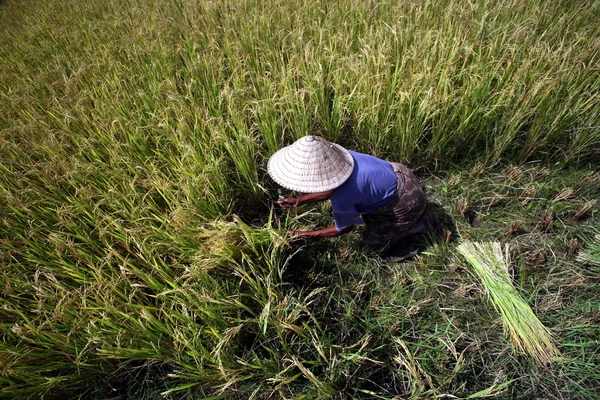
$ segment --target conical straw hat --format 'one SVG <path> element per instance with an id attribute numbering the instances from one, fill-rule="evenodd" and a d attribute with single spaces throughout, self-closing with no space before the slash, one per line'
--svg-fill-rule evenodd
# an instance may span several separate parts
<path id="1" fill-rule="evenodd" d="M 348 151 L 335 143 L 331 143 L 318 136 L 305 136 L 292 144 L 281 149 L 271 156 L 268 162 L 268 172 L 274 181 L 285 188 L 303 193 L 313 193 L 329 191 L 342 185 L 352 173 L 354 166 L 354 159 Z"/>

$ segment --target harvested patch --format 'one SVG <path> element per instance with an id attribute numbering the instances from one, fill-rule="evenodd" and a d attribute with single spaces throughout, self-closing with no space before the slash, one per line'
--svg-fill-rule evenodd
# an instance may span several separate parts
<path id="1" fill-rule="evenodd" d="M 484 243 L 470 242 L 464 242 L 456 248 L 462 254 L 473 267 L 495 307 L 501 314 L 504 328 L 514 346 L 518 349 L 531 355 L 538 363 L 549 364 L 561 355 L 554 345 L 550 332 L 539 320 L 525 301 L 515 289 L 511 282 L 508 272 L 509 259 L 508 255 L 509 249 L 507 245 L 503 250 L 499 242 Z"/>

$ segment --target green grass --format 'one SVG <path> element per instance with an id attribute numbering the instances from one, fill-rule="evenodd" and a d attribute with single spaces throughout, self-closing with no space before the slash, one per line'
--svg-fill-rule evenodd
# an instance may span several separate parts
<path id="1" fill-rule="evenodd" d="M 0 0 L 0 397 L 167 398 L 442 398 L 597 398 L 600 384 L 598 266 L 600 103 L 598 2 L 392 2 L 329 1 L 317 4 L 295 1 L 160 2 L 152 0 L 20 2 Z M 428 249 L 404 264 L 367 256 L 358 246 L 360 231 L 330 241 L 286 243 L 285 229 L 331 225 L 329 205 L 288 212 L 272 209 L 277 189 L 266 173 L 267 158 L 279 147 L 312 132 L 351 148 L 410 165 L 424 181 L 429 197 L 453 218 L 452 240 L 424 237 Z M 463 240 L 505 242 L 511 246 L 513 284 L 554 337 L 563 357 L 549 366 L 538 366 L 531 358 L 515 353 L 502 333 L 501 319 L 455 246 Z"/>

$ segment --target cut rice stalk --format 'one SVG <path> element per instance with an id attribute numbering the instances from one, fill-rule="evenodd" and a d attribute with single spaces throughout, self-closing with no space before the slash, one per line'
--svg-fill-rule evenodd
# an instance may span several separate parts
<path id="1" fill-rule="evenodd" d="M 501 244 L 497 242 L 484 243 L 472 242 L 465 242 L 458 246 L 458 250 L 468 261 L 481 281 L 494 306 L 501 314 L 504 330 L 516 349 L 530 354 L 538 363 L 549 364 L 561 355 L 559 350 L 555 347 L 551 333 L 539 320 L 530 307 L 512 284 L 508 271 L 509 261 L 509 248 L 506 244 L 503 249 Z"/>
<path id="2" fill-rule="evenodd" d="M 587 248 L 579 252 L 579 253 L 576 259 L 578 262 L 592 266 L 600 267 L 600 234 L 595 234 L 594 239 L 587 243 Z"/>

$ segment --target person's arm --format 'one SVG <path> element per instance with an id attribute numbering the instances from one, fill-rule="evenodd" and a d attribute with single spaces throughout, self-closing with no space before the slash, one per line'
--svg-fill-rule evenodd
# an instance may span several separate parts
<path id="1" fill-rule="evenodd" d="M 297 207 L 309 203 L 323 201 L 330 199 L 332 191 L 325 192 L 313 193 L 296 198 L 291 197 L 289 198 L 285 198 L 278 200 L 278 204 L 283 208 Z"/>
<path id="2" fill-rule="evenodd" d="M 335 226 L 331 226 L 326 228 L 318 230 L 310 231 L 289 231 L 288 234 L 291 238 L 295 239 L 300 238 L 314 237 L 319 238 L 329 238 L 339 236 L 345 234 L 349 232 L 353 229 L 353 226 L 350 226 L 340 231 L 337 230 Z"/>

